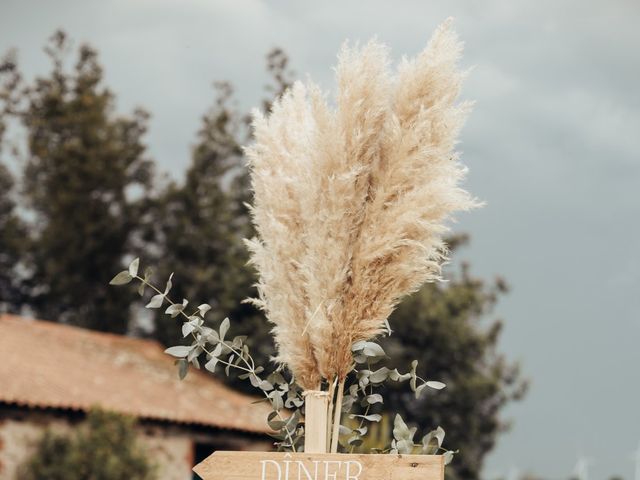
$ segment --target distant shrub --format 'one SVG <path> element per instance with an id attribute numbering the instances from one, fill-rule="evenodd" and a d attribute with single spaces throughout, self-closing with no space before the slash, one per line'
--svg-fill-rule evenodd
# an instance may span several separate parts
<path id="1" fill-rule="evenodd" d="M 142 448 L 137 442 L 134 419 L 118 414 L 97 409 L 90 412 L 85 423 L 74 432 L 66 435 L 57 434 L 47 431 L 39 441 L 35 453 L 22 467 L 18 476 L 19 480 L 156 480 L 154 466 Z"/>

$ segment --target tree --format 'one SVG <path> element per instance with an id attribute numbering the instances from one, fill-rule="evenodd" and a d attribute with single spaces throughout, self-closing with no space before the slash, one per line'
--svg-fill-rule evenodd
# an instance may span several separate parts
<path id="1" fill-rule="evenodd" d="M 500 320 L 486 321 L 500 295 L 507 293 L 507 284 L 499 278 L 492 282 L 471 276 L 468 264 L 463 263 L 458 273 L 453 272 L 447 275 L 447 282 L 428 284 L 417 293 L 401 303 L 389 321 L 394 333 L 383 342 L 384 349 L 393 360 L 392 368 L 406 369 L 406 365 L 414 359 L 418 359 L 418 374 L 425 378 L 442 381 L 448 386 L 436 393 L 427 389 L 417 401 L 413 394 L 401 388 L 390 390 L 385 397 L 384 411 L 398 413 L 422 429 L 442 426 L 446 432 L 446 447 L 461 450 L 447 471 L 448 479 L 479 479 L 484 457 L 494 447 L 498 434 L 508 426 L 499 416 L 501 410 L 508 402 L 522 398 L 527 385 L 522 379 L 517 365 L 509 362 L 497 350 L 497 342 L 503 325 Z M 465 236 L 450 238 L 449 245 L 455 251 L 469 239 Z"/>
<path id="2" fill-rule="evenodd" d="M 32 457 L 20 468 L 19 480 L 152 480 L 156 478 L 155 469 L 137 440 L 134 419 L 119 414 L 98 410 L 94 410 L 89 413 L 85 424 L 70 435 L 57 435 L 47 430 L 40 440 Z"/>
<path id="3" fill-rule="evenodd" d="M 4 113 L 19 120 L 26 132 L 26 155 L 22 185 L 27 206 L 35 217 L 29 268 L 32 277 L 31 306 L 41 318 L 124 334 L 128 329 L 130 300 L 107 286 L 114 264 L 119 264 L 130 250 L 144 212 L 144 200 L 151 186 L 152 164 L 145 156 L 145 146 L 142 139 L 146 129 L 148 115 L 139 109 L 129 116 L 117 116 L 114 111 L 115 96 L 103 85 L 103 74 L 95 51 L 85 44 L 79 47 L 75 66 L 69 69 L 65 66 L 68 59 L 69 43 L 65 34 L 59 31 L 51 39 L 46 51 L 53 64 L 51 73 L 32 82 L 17 81 L 4 100 L 12 105 Z M 17 66 L 4 64 L 4 74 L 17 73 Z"/>
<path id="4" fill-rule="evenodd" d="M 248 255 L 242 239 L 254 236 L 246 205 L 250 194 L 242 147 L 249 140 L 248 115 L 242 113 L 233 105 L 233 89 L 229 83 L 219 81 L 216 85 L 216 97 L 213 107 L 204 115 L 184 183 L 171 182 L 158 200 L 152 238 L 156 239 L 159 254 L 154 262 L 162 266 L 158 276 L 165 279 L 173 271 L 176 279 L 172 295 L 179 300 L 185 298 L 212 305 L 211 319 L 219 319 L 229 316 L 241 327 L 243 334 L 249 334 L 255 356 L 265 363 L 274 351 L 268 325 L 252 306 L 241 302 L 253 294 L 254 273 L 247 265 Z M 292 74 L 288 67 L 288 58 L 281 49 L 273 49 L 267 56 L 267 69 L 273 81 L 267 87 L 269 98 L 263 101 L 263 108 L 268 109 L 273 99 L 281 95 L 290 84 Z M 181 338 L 180 323 L 159 313 L 156 317 L 154 336 L 166 344 L 174 344 Z"/>
<path id="5" fill-rule="evenodd" d="M 172 295 L 179 299 L 186 298 L 212 304 L 212 316 L 238 315 L 242 318 L 241 296 L 249 291 L 251 281 L 244 267 L 246 261 L 242 239 L 246 230 L 246 215 L 237 215 L 238 208 L 234 203 L 234 192 L 230 187 L 239 173 L 242 151 L 238 139 L 244 126 L 242 120 L 228 107 L 231 91 L 227 84 L 218 84 L 218 97 L 214 106 L 204 117 L 192 155 L 192 161 L 186 173 L 184 183 L 171 182 L 158 200 L 155 211 L 154 236 L 158 244 L 159 259 L 156 263 L 161 264 L 160 276 L 165 278 L 173 271 L 176 279 Z M 155 336 L 166 344 L 173 343 L 181 336 L 179 323 L 161 314 L 155 320 Z"/>
<path id="6" fill-rule="evenodd" d="M 25 251 L 25 231 L 24 224 L 16 213 L 16 206 L 12 197 L 13 179 L 9 171 L 4 165 L 0 164 L 0 311 L 17 312 L 24 301 L 24 286 L 21 280 L 17 267 Z"/>
<path id="7" fill-rule="evenodd" d="M 17 268 L 26 251 L 25 240 L 27 236 L 24 223 L 17 213 L 13 176 L 7 167 L 0 161 L 0 311 L 18 312 L 24 300 L 24 282 Z M 0 85 L 0 138 L 0 155 L 5 149 L 4 137 L 7 127 L 5 119 L 11 108 L 11 94 L 20 79 L 15 73 L 13 54 L 10 53 L 4 60 L 0 61 L 0 75 L 4 80 Z"/>

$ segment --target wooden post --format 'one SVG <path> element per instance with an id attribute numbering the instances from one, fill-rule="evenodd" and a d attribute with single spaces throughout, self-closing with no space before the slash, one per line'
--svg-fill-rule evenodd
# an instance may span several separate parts
<path id="1" fill-rule="evenodd" d="M 328 393 L 323 391 L 304 391 L 305 403 L 305 453 L 327 453 L 327 448 L 328 410 L 329 398 Z"/>

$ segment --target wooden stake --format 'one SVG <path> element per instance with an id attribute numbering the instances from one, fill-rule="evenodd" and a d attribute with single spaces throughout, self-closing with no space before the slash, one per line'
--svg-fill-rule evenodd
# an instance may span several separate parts
<path id="1" fill-rule="evenodd" d="M 327 427 L 328 418 L 327 418 L 329 398 L 328 393 L 323 391 L 304 391 L 305 403 L 305 453 L 327 453 Z"/>
<path id="2" fill-rule="evenodd" d="M 344 388 L 346 378 L 339 381 L 337 396 L 335 402 L 334 416 L 333 423 L 333 430 L 331 444 L 331 453 L 337 453 L 338 442 L 339 438 L 339 430 L 341 418 L 342 407 Z"/>
<path id="3" fill-rule="evenodd" d="M 329 403 L 327 413 L 327 446 L 331 445 L 332 424 L 331 421 L 333 413 L 335 390 L 337 382 L 337 376 L 335 380 L 330 383 L 329 392 Z"/>

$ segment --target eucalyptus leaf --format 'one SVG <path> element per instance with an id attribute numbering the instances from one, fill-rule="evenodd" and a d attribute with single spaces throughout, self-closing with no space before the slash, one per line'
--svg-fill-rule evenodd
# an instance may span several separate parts
<path id="1" fill-rule="evenodd" d="M 222 353 L 223 347 L 222 343 L 218 343 L 215 347 L 213 351 L 211 353 L 212 356 L 217 357 Z"/>
<path id="2" fill-rule="evenodd" d="M 219 361 L 218 357 L 212 356 L 208 362 L 204 365 L 205 369 L 213 373 L 215 373 L 215 369 Z"/>
<path id="3" fill-rule="evenodd" d="M 188 372 L 189 364 L 185 359 L 181 358 L 182 359 L 177 360 L 178 367 L 178 371 L 179 379 L 182 380 L 185 378 Z"/>
<path id="4" fill-rule="evenodd" d="M 225 318 L 221 323 L 219 331 L 220 333 L 220 339 L 223 340 L 230 327 L 230 322 L 228 318 Z"/>
<path id="5" fill-rule="evenodd" d="M 173 346 L 175 347 L 170 347 L 165 350 L 164 353 L 180 358 L 186 357 L 188 355 L 192 348 L 191 346 Z"/>
<path id="6" fill-rule="evenodd" d="M 395 419 L 394 417 L 393 437 L 398 441 L 407 439 L 412 440 L 411 431 L 404 421 L 400 414 L 396 414 Z"/>
<path id="7" fill-rule="evenodd" d="M 184 299 L 182 304 L 171 304 L 165 311 L 165 313 L 169 315 L 173 318 L 174 318 L 182 312 L 186 306 L 188 302 Z"/>
<path id="8" fill-rule="evenodd" d="M 217 331 L 216 331 L 212 329 L 207 329 L 206 336 L 206 338 L 208 342 L 213 344 L 218 343 L 220 342 L 220 338 Z"/>
<path id="9" fill-rule="evenodd" d="M 393 381 L 400 382 L 402 382 L 410 379 L 411 377 L 411 373 L 402 374 L 398 373 L 400 372 L 396 369 L 389 371 L 389 379 Z"/>
<path id="10" fill-rule="evenodd" d="M 139 266 L 140 261 L 139 258 L 135 258 L 130 264 L 128 268 L 129 273 L 131 277 L 136 277 L 138 272 Z"/>
<path id="11" fill-rule="evenodd" d="M 153 274 L 153 269 L 150 267 L 146 267 L 144 273 L 144 280 L 147 281 L 150 279 Z"/>
<path id="12" fill-rule="evenodd" d="M 384 367 L 381 368 L 371 373 L 369 377 L 368 377 L 371 383 L 377 384 L 382 383 L 388 378 L 390 371 L 388 368 Z"/>
<path id="13" fill-rule="evenodd" d="M 252 386 L 258 389 L 261 382 L 261 379 L 256 375 L 254 373 L 250 373 L 249 375 L 249 379 Z"/>
<path id="14" fill-rule="evenodd" d="M 227 361 L 228 363 L 225 368 L 225 373 L 228 378 L 230 374 L 230 369 L 233 364 L 234 356 L 235 355 L 231 355 L 228 359 Z"/>
<path id="15" fill-rule="evenodd" d="M 350 415 L 350 418 L 362 418 L 368 421 L 375 422 L 380 422 L 381 418 L 383 417 L 379 414 L 358 415 L 352 415 L 354 414 Z"/>
<path id="16" fill-rule="evenodd" d="M 422 454 L 436 454 L 442 445 L 445 435 L 444 431 L 440 426 L 437 429 L 430 432 L 422 438 Z"/>
<path id="17" fill-rule="evenodd" d="M 190 361 L 191 363 L 195 368 L 200 369 L 200 363 L 198 357 L 199 356 L 193 356 Z"/>
<path id="18" fill-rule="evenodd" d="M 161 307 L 165 297 L 164 296 L 163 294 L 156 294 L 158 295 L 154 295 L 146 306 L 146 308 L 148 308 L 152 309 Z"/>
<path id="19" fill-rule="evenodd" d="M 410 387 L 413 392 L 415 392 L 417 388 L 417 378 L 416 371 L 418 363 L 416 359 L 411 362 L 410 379 Z"/>
<path id="20" fill-rule="evenodd" d="M 426 384 L 429 387 L 433 389 L 440 390 L 446 387 L 446 384 L 443 383 L 438 381 L 427 381 Z"/>
<path id="21" fill-rule="evenodd" d="M 407 454 L 407 455 L 412 453 L 414 446 L 413 442 L 409 440 L 405 439 L 401 439 L 403 440 L 398 440 L 396 443 L 396 447 L 399 454 Z"/>
<path id="22" fill-rule="evenodd" d="M 365 342 L 365 344 L 361 351 L 367 356 L 370 357 L 382 357 L 386 356 L 386 355 L 382 347 L 378 344 L 374 342 Z"/>
<path id="23" fill-rule="evenodd" d="M 202 304 L 197 307 L 199 313 L 201 317 L 204 317 L 207 312 L 213 308 L 208 304 Z"/>
<path id="24" fill-rule="evenodd" d="M 110 282 L 108 282 L 112 285 L 122 285 L 130 283 L 133 278 L 130 274 L 129 271 L 125 270 L 126 271 L 122 271 L 112 278 Z"/>
<path id="25" fill-rule="evenodd" d="M 278 419 L 275 419 L 279 416 L 278 415 L 276 411 L 274 411 L 269 414 L 267 418 L 267 422 L 270 428 L 276 431 L 278 431 L 282 429 L 286 424 L 286 422 L 282 420 Z"/>
<path id="26" fill-rule="evenodd" d="M 195 330 L 196 326 L 190 322 L 185 322 L 182 326 L 182 333 L 183 337 L 187 337 L 189 335 Z"/>
<path id="27" fill-rule="evenodd" d="M 342 404 L 342 408 L 345 413 L 346 413 L 350 412 L 353 405 L 357 399 L 358 398 L 350 394 L 345 394 L 343 398 Z"/>
<path id="28" fill-rule="evenodd" d="M 232 345 L 231 345 L 233 349 L 238 350 L 242 348 L 247 337 L 245 336 L 237 336 L 233 338 Z"/>
<path id="29" fill-rule="evenodd" d="M 363 441 L 359 436 L 355 435 L 354 435 L 347 440 L 348 445 L 356 447 L 362 445 Z"/>
<path id="30" fill-rule="evenodd" d="M 187 361 L 191 361 L 195 359 L 203 352 L 203 348 L 199 345 L 195 346 L 194 348 L 193 345 L 187 357 Z"/>
<path id="31" fill-rule="evenodd" d="M 385 332 L 387 336 L 391 336 L 393 332 L 393 331 L 390 326 L 388 319 L 385 319 L 384 324 L 386 331 L 387 332 Z"/>
<path id="32" fill-rule="evenodd" d="M 455 452 L 451 451 L 447 451 L 443 454 L 444 464 L 445 465 L 446 465 L 450 464 L 453 459 L 454 455 Z"/>
<path id="33" fill-rule="evenodd" d="M 273 409 L 277 411 L 281 410 L 284 406 L 284 403 L 282 397 L 282 393 L 277 390 L 273 390 L 266 396 L 270 399 L 271 403 Z"/>
<path id="34" fill-rule="evenodd" d="M 272 384 L 268 381 L 266 380 L 262 380 L 257 387 L 266 392 L 272 391 L 274 388 Z"/>
<path id="35" fill-rule="evenodd" d="M 168 294 L 172 287 L 172 279 L 174 274 L 172 273 L 171 273 L 166 284 L 164 293 L 165 295 Z"/>

